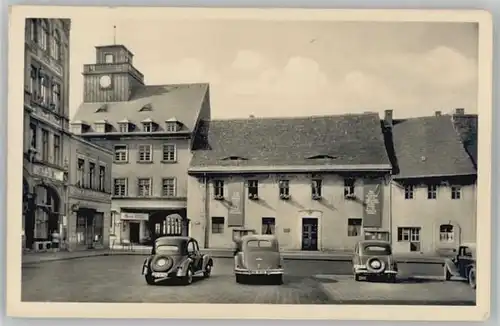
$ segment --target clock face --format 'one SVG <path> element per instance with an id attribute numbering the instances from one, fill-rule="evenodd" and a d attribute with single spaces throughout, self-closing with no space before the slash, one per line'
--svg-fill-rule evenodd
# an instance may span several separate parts
<path id="1" fill-rule="evenodd" d="M 100 78 L 100 85 L 102 88 L 106 88 L 110 87 L 111 83 L 111 77 L 109 75 L 105 75 Z"/>

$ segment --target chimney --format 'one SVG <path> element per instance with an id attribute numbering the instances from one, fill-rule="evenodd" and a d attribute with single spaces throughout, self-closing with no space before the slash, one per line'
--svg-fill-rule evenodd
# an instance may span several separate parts
<path id="1" fill-rule="evenodd" d="M 455 115 L 464 115 L 465 113 L 465 109 L 463 108 L 456 108 L 455 111 Z"/>
<path id="2" fill-rule="evenodd" d="M 384 122 L 384 126 L 387 127 L 391 128 L 393 124 L 393 110 L 385 110 Z"/>
<path id="3" fill-rule="evenodd" d="M 256 117 L 252 114 L 250 115 L 249 116 L 250 119 L 252 119 Z"/>
<path id="4" fill-rule="evenodd" d="M 442 112 L 440 111 L 435 111 L 435 116 L 438 117 L 442 115 Z"/>

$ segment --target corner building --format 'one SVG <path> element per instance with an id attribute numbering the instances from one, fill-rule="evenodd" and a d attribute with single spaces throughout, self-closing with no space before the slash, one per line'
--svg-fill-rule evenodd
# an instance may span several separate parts
<path id="1" fill-rule="evenodd" d="M 96 63 L 87 64 L 83 66 L 84 86 L 84 100 L 79 107 L 71 126 L 73 132 L 93 143 L 105 147 L 113 152 L 112 182 L 112 211 L 110 236 L 115 243 L 126 242 L 141 244 L 149 244 L 157 237 L 165 235 L 188 235 L 190 226 L 187 211 L 187 170 L 192 154 L 193 141 L 198 130 L 201 120 L 210 119 L 210 100 L 208 84 L 145 85 L 143 75 L 133 64 L 133 53 L 123 45 L 96 46 Z"/>
<path id="2" fill-rule="evenodd" d="M 351 250 L 357 241 L 365 238 L 390 240 L 390 175 L 392 167 L 386 151 L 379 115 L 374 113 L 292 118 L 259 118 L 205 121 L 200 130 L 189 169 L 188 202 L 188 215 L 191 219 L 191 234 L 206 248 L 233 248 L 232 233 L 241 228 L 252 229 L 261 234 L 276 234 L 284 250 Z"/>

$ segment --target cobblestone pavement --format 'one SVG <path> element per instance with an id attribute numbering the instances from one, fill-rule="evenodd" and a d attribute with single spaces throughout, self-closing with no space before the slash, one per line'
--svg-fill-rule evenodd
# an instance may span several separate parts
<path id="1" fill-rule="evenodd" d="M 212 275 L 209 279 L 199 279 L 189 286 L 182 286 L 169 283 L 149 287 L 140 273 L 144 256 L 118 256 L 96 257 L 40 263 L 22 267 L 22 301 L 80 302 L 101 302 L 196 303 L 254 303 L 307 304 L 343 303 L 354 304 L 442 304 L 458 305 L 475 304 L 475 293 L 467 285 L 459 281 L 442 282 L 442 267 L 438 264 L 400 264 L 401 276 L 397 284 L 365 282 L 355 282 L 350 274 L 351 268 L 348 262 L 309 261 L 291 260 L 285 263 L 285 281 L 283 285 L 247 284 L 236 284 L 233 274 L 233 259 L 217 258 Z"/>

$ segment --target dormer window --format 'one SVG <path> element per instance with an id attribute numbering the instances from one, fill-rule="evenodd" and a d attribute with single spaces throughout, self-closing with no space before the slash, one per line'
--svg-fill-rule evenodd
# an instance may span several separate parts
<path id="1" fill-rule="evenodd" d="M 149 118 L 147 119 L 146 119 L 141 122 L 143 126 L 143 132 L 151 132 L 155 131 L 155 123 Z"/>
<path id="2" fill-rule="evenodd" d="M 72 123 L 71 124 L 71 132 L 78 135 L 87 132 L 89 128 L 90 127 L 88 123 L 87 123 L 83 121 L 79 120 Z"/>
<path id="3" fill-rule="evenodd" d="M 315 155 L 308 157 L 307 158 L 307 159 L 316 160 L 330 160 L 337 159 L 338 157 L 334 155 L 324 154 L 317 154 L 319 155 Z"/>
<path id="4" fill-rule="evenodd" d="M 141 107 L 142 108 L 138 111 L 143 112 L 152 111 L 152 105 L 149 103 Z"/>
<path id="5" fill-rule="evenodd" d="M 130 131 L 130 121 L 128 119 L 124 119 L 118 122 L 119 133 L 126 133 Z"/>
<path id="6" fill-rule="evenodd" d="M 239 156 L 233 155 L 232 156 L 224 157 L 223 160 L 235 161 L 246 160 L 247 160 L 247 158 Z"/>
<path id="7" fill-rule="evenodd" d="M 94 112 L 98 113 L 103 112 L 107 112 L 108 110 L 108 106 L 107 104 L 103 104 Z"/>
<path id="8" fill-rule="evenodd" d="M 95 121 L 95 132 L 100 133 L 106 133 L 108 128 L 108 122 L 105 120 Z"/>
<path id="9" fill-rule="evenodd" d="M 176 132 L 180 130 L 181 124 L 175 117 L 173 117 L 165 121 L 165 130 L 168 132 Z"/>

